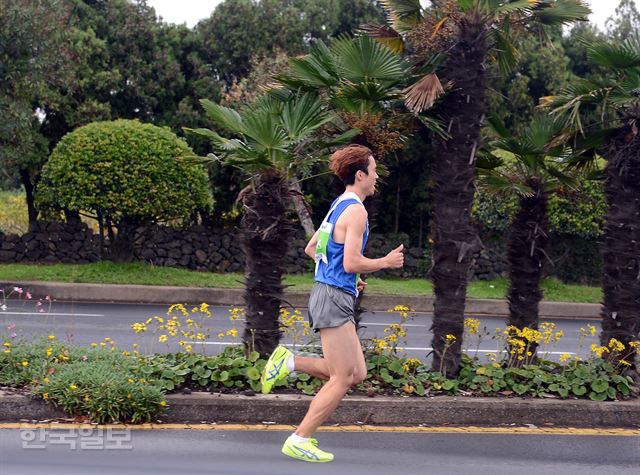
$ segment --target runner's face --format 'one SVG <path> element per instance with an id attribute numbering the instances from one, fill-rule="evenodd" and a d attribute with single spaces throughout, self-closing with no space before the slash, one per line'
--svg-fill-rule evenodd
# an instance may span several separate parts
<path id="1" fill-rule="evenodd" d="M 371 196 L 375 193 L 377 180 L 379 178 L 376 172 L 376 163 L 374 158 L 371 155 L 369 158 L 369 164 L 367 169 L 368 175 L 363 173 L 363 186 L 366 196 Z"/>

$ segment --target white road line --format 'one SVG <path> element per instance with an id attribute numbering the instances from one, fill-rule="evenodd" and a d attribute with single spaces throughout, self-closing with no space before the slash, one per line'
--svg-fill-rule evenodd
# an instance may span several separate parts
<path id="1" fill-rule="evenodd" d="M 223 346 L 236 345 L 240 343 L 207 341 L 206 342 L 198 341 L 189 341 L 188 344 L 197 344 L 206 345 Z M 430 347 L 398 347 L 397 349 L 400 351 L 408 350 L 413 351 L 431 351 L 434 349 Z M 480 349 L 478 350 L 473 349 L 469 350 L 464 350 L 465 353 L 504 353 L 507 351 L 486 350 Z M 567 354 L 572 355 L 577 354 L 573 352 L 541 352 L 542 354 L 557 355 Z M 302 345 L 298 344 L 297 347 L 321 347 L 321 345 Z M 292 347 L 295 345 L 288 343 L 284 343 L 283 346 Z"/>
<path id="2" fill-rule="evenodd" d="M 39 312 L 0 312 L 0 316 L 5 315 L 25 315 L 50 316 L 74 316 L 97 317 L 103 317 L 106 315 L 100 314 L 93 314 L 71 313 L 61 313 Z"/>

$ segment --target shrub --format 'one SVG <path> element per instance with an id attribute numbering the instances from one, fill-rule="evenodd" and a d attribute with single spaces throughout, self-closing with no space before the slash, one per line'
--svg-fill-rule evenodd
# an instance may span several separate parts
<path id="1" fill-rule="evenodd" d="M 107 122 L 95 122 L 79 128 L 63 137 L 57 145 L 43 169 L 41 182 L 36 191 L 38 207 L 48 209 L 64 209 L 94 216 L 104 226 L 113 225 L 118 232 L 118 238 L 128 238 L 134 226 L 157 222 L 182 221 L 199 209 L 210 209 L 212 202 L 206 170 L 200 166 L 182 164 L 175 158 L 194 155 L 184 140 L 179 138 L 168 129 L 131 120 L 118 120 Z M 124 246 L 127 252 L 131 251 L 130 247 Z"/>

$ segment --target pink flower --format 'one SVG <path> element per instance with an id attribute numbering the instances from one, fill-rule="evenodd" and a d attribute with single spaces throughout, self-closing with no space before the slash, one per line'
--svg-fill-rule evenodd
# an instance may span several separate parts
<path id="1" fill-rule="evenodd" d="M 7 330 L 11 330 L 15 328 L 16 326 L 16 324 L 14 323 L 10 323 L 7 327 L 6 326 Z"/>
<path id="2" fill-rule="evenodd" d="M 39 300 L 36 304 L 37 307 L 42 306 L 42 302 Z"/>
<path id="3" fill-rule="evenodd" d="M 48 294 L 45 298 L 46 301 L 47 299 L 47 301 L 51 300 L 49 295 Z"/>
<path id="4" fill-rule="evenodd" d="M 28 292 L 26 294 L 26 298 L 28 299 L 32 299 L 32 294 Z"/>
<path id="5" fill-rule="evenodd" d="M 10 337 L 13 338 L 15 338 L 17 335 L 18 334 L 14 332 L 12 333 L 11 333 Z"/>
<path id="6" fill-rule="evenodd" d="M 45 311 L 45 310 L 41 308 L 37 310 L 41 313 L 44 313 Z"/>
<path id="7" fill-rule="evenodd" d="M 14 291 L 15 291 L 20 294 L 24 293 L 23 292 L 23 289 L 18 287 L 14 287 Z"/>

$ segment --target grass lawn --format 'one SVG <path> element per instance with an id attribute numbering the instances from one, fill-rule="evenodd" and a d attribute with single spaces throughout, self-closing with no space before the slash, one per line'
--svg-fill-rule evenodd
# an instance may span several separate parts
<path id="1" fill-rule="evenodd" d="M 77 265 L 69 264 L 38 265 L 34 264 L 0 264 L 0 281 L 50 281 L 84 283 L 127 284 L 234 288 L 242 288 L 243 274 L 218 274 L 166 267 L 159 267 L 141 263 L 119 264 L 107 262 Z M 553 301 L 600 303 L 602 299 L 602 290 L 598 287 L 564 284 L 555 279 L 546 279 L 542 285 L 546 300 Z M 385 279 L 369 277 L 367 291 L 371 293 L 394 295 L 432 295 L 432 283 L 424 279 Z M 468 298 L 500 299 L 505 297 L 508 283 L 503 277 L 492 281 L 475 281 L 470 283 L 468 290 Z M 313 283 L 313 275 L 290 275 L 286 277 L 285 284 L 290 285 L 289 290 L 309 291 Z"/>

